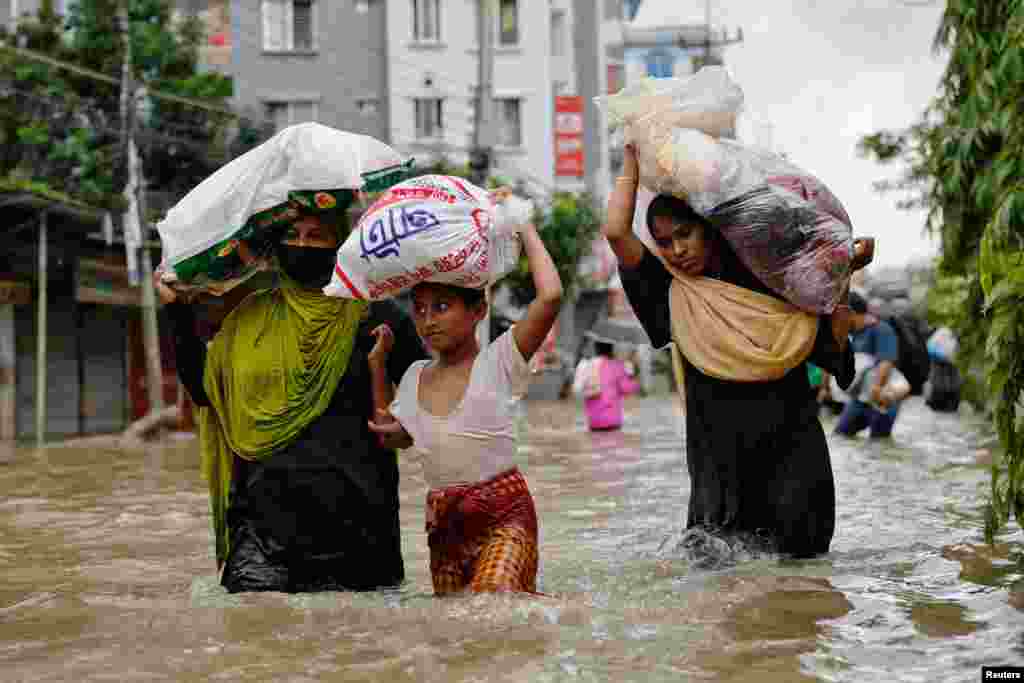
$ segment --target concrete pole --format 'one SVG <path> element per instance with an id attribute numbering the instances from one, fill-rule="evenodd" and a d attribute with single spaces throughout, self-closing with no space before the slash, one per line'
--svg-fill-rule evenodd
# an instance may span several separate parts
<path id="1" fill-rule="evenodd" d="M 139 236 L 142 310 L 143 322 L 143 342 L 146 367 L 148 405 L 150 413 L 161 411 L 163 407 L 163 377 L 160 354 L 158 324 L 156 310 L 156 299 L 152 278 L 153 270 L 149 250 L 146 245 L 147 227 L 143 198 L 145 193 L 141 165 L 134 142 L 136 98 L 137 91 L 134 87 L 131 70 L 132 56 L 129 21 L 126 0 L 119 3 L 118 12 L 124 46 L 120 103 L 125 152 L 127 156 L 129 177 L 128 185 L 136 193 L 135 202 L 137 213 L 133 218 L 137 219 L 140 232 Z M 129 248 L 134 248 L 135 238 L 126 234 L 125 238 Z"/>
<path id="2" fill-rule="evenodd" d="M 478 23 L 477 27 L 479 52 L 478 57 L 478 79 L 477 106 L 475 112 L 473 150 L 471 154 L 471 164 L 474 168 L 474 182 L 483 186 L 488 178 L 491 164 L 490 155 L 494 143 L 493 132 L 494 113 L 493 88 L 494 55 L 493 48 L 494 23 L 493 0 L 479 0 Z M 490 342 L 491 308 L 490 302 L 491 292 L 488 287 L 487 296 L 487 314 L 477 327 L 476 336 L 481 349 Z"/>
<path id="3" fill-rule="evenodd" d="M 14 310 L 14 304 L 0 304 L 0 442 L 7 441 L 16 440 L 16 344 Z"/>
<path id="4" fill-rule="evenodd" d="M 140 268 L 142 275 L 141 282 L 144 344 L 147 373 L 147 394 L 150 413 L 160 412 L 164 408 L 163 393 L 163 375 L 160 349 L 156 299 L 153 281 L 153 270 L 150 251 L 146 243 L 147 222 L 140 216 L 140 224 L 143 230 L 143 242 L 141 248 Z M 141 170 L 139 176 L 139 193 L 143 193 L 141 182 Z M 139 201 L 140 214 L 144 209 L 144 202 Z"/>
<path id="5" fill-rule="evenodd" d="M 35 417 L 36 444 L 40 446 L 44 443 L 46 430 L 47 418 L 46 408 L 47 404 L 47 282 L 48 256 L 47 250 L 48 240 L 48 213 L 44 211 L 40 215 L 38 253 L 37 321 L 36 338 L 37 343 L 36 358 L 36 394 Z"/>
<path id="6" fill-rule="evenodd" d="M 582 98 L 584 113 L 584 162 L 586 191 L 597 201 L 603 204 L 606 200 L 609 190 L 607 142 L 605 117 L 594 102 L 594 98 L 605 95 L 607 76 L 605 47 L 601 42 L 602 0 L 573 0 L 574 34 L 574 55 L 577 89 L 577 94 Z"/>
<path id="7" fill-rule="evenodd" d="M 493 134 L 494 113 L 493 92 L 493 78 L 494 62 L 493 41 L 495 16 L 492 5 L 495 0 L 479 0 L 477 33 L 479 50 L 478 57 L 478 77 L 477 104 L 475 112 L 473 150 L 471 154 L 471 162 L 474 172 L 473 181 L 482 186 L 489 175 L 491 147 L 494 143 Z"/>

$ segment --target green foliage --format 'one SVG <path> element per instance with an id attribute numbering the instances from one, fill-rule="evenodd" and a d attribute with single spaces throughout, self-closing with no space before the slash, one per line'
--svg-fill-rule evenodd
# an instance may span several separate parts
<path id="1" fill-rule="evenodd" d="M 44 145 L 50 141 L 49 129 L 44 122 L 34 122 L 28 125 L 20 126 L 17 130 L 17 139 L 21 144 L 32 145 Z"/>
<path id="2" fill-rule="evenodd" d="M 0 50 L 0 84 L 15 94 L 0 101 L 0 176 L 13 175 L 30 178 L 90 204 L 117 210 L 124 204 L 119 194 L 126 180 L 120 79 L 125 56 L 123 36 L 118 19 L 118 0 L 76 0 L 69 5 L 67 18 L 54 13 L 52 0 L 43 1 L 36 16 L 19 22 L 12 42 L 55 59 L 91 69 L 116 80 L 110 83 Z M 229 146 L 233 116 L 141 94 L 133 108 L 136 118 L 137 141 L 149 187 L 158 188 L 166 203 L 177 199 L 230 158 L 233 148 Z M 232 93 L 231 79 L 219 74 L 198 72 L 198 51 L 204 40 L 203 27 L 197 18 L 175 21 L 170 0 L 132 0 L 127 4 L 134 85 L 199 101 L 223 110 Z M 265 140 L 265 130 L 253 136 Z"/>
<path id="3" fill-rule="evenodd" d="M 910 204 L 929 208 L 928 228 L 941 237 L 942 247 L 937 282 L 930 295 L 929 312 L 933 322 L 951 326 L 960 336 L 959 364 L 967 377 L 973 368 L 981 371 L 1004 454 L 1003 462 L 993 465 L 991 495 L 986 518 L 986 536 L 990 541 L 1012 516 L 1024 527 L 1024 272 L 1024 141 L 1024 0 L 948 0 L 935 42 L 937 48 L 948 50 L 950 57 L 939 92 L 921 123 L 904 132 L 880 132 L 861 140 L 861 153 L 884 162 L 900 160 L 910 169 L 897 183 L 883 183 L 880 189 L 900 189 L 914 194 Z"/>
<path id="4" fill-rule="evenodd" d="M 540 236 L 551 256 L 560 276 L 566 295 L 570 295 L 576 287 L 578 263 L 591 248 L 592 243 L 599 231 L 603 218 L 598 206 L 589 195 L 558 192 L 551 196 L 548 206 L 538 210 L 534 219 Z M 534 289 L 528 263 L 524 255 L 520 260 L 518 269 L 504 279 L 510 286 L 514 297 L 521 304 L 533 299 Z"/>

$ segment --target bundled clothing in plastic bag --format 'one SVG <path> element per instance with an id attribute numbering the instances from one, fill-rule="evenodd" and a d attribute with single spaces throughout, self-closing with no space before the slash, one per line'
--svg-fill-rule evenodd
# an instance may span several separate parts
<path id="1" fill-rule="evenodd" d="M 163 280 L 178 290 L 201 290 L 220 295 L 273 264 L 273 248 L 288 227 L 303 213 L 346 213 L 358 191 L 378 191 L 408 176 L 412 163 L 375 138 L 349 133 L 316 123 L 303 123 L 285 128 L 264 143 L 226 164 L 187 194 L 158 225 L 164 256 L 160 269 Z"/>
<path id="2" fill-rule="evenodd" d="M 519 257 L 518 227 L 529 220 L 531 210 L 522 199 L 499 193 L 491 193 L 460 178 L 440 175 L 425 175 L 397 184 L 382 194 L 365 213 L 338 251 L 334 276 L 324 292 L 329 295 L 362 300 L 375 300 L 392 297 L 424 280 L 478 289 L 491 284 L 515 267 Z"/>
<path id="3" fill-rule="evenodd" d="M 627 141 L 637 146 L 641 184 L 648 192 L 647 203 L 657 194 L 668 194 L 685 200 L 729 241 L 743 265 L 770 289 L 802 309 L 815 313 L 831 313 L 846 295 L 854 252 L 851 220 L 836 196 L 816 177 L 774 153 L 725 138 L 734 131 L 744 96 L 722 67 L 707 67 L 688 79 L 645 79 L 612 96 L 597 99 L 607 109 L 611 125 L 622 130 Z"/>

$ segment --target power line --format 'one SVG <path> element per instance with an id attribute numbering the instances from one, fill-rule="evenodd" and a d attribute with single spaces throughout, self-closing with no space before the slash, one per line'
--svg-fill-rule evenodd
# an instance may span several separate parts
<path id="1" fill-rule="evenodd" d="M 30 49 L 15 47 L 0 40 L 0 48 L 26 59 L 37 61 L 112 85 L 120 85 L 120 80 L 98 71 L 57 59 Z M 193 107 L 235 119 L 250 121 L 260 121 L 256 118 L 247 116 L 226 108 L 214 106 L 201 101 L 157 90 L 146 89 L 146 93 L 154 98 Z M 433 91 L 463 101 L 467 110 L 473 106 L 473 91 L 479 87 L 477 83 L 453 76 L 449 73 L 430 69 L 431 74 L 443 76 L 450 82 L 467 84 L 467 93 L 462 93 L 433 86 Z M 418 75 L 423 68 L 423 64 L 417 64 L 393 55 L 389 57 L 391 62 L 407 66 L 406 74 L 415 69 Z M 468 124 L 472 123 L 468 114 L 457 109 L 446 111 L 446 117 Z M 253 41 L 238 35 L 243 45 L 262 49 L 262 41 Z M 388 57 L 386 50 L 368 45 L 362 46 L 369 52 Z M 346 88 L 336 92 L 353 95 L 366 94 L 353 88 Z M 325 107 L 337 116 L 342 113 L 336 108 Z M 318 103 L 319 108 L 323 108 L 322 104 Z"/>
<path id="2" fill-rule="evenodd" d="M 24 58 L 46 63 L 52 66 L 113 85 L 120 86 L 120 80 L 94 70 L 50 57 L 36 51 L 9 45 L 4 41 L 0 41 L 0 48 Z M 157 90 L 146 89 L 147 94 L 155 98 L 178 103 L 194 107 L 234 118 L 243 118 L 232 110 L 216 106 L 194 99 Z"/>

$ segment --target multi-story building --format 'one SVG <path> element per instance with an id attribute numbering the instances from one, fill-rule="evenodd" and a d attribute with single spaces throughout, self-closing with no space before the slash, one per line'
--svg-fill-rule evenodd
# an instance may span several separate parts
<path id="1" fill-rule="evenodd" d="M 231 0 L 231 73 L 234 79 L 236 107 L 269 120 L 279 127 L 306 121 L 314 121 L 387 140 L 391 137 L 389 127 L 388 59 L 386 35 L 386 16 L 398 3 L 381 0 L 358 0 L 354 2 L 328 2 L 324 0 Z"/>
<path id="2" fill-rule="evenodd" d="M 477 0 L 412 0 L 389 3 L 387 14 L 388 94 L 390 105 L 390 141 L 394 146 L 417 156 L 445 156 L 462 162 L 473 142 L 479 57 Z M 551 6 L 569 4 L 561 0 L 497 0 L 491 30 L 493 49 L 493 164 L 497 173 L 550 188 L 553 184 L 552 97 L 553 69 L 552 49 L 568 53 L 569 37 L 563 33 L 554 39 Z M 562 31 L 568 29 L 562 14 Z"/>
<path id="3" fill-rule="evenodd" d="M 441 156 L 455 163 L 465 162 L 473 142 L 479 64 L 477 0 L 358 0 L 328 5 L 324 0 L 233 0 L 231 7 L 231 72 L 235 80 L 236 106 L 271 120 L 279 127 L 309 119 L 376 137 L 425 162 Z M 583 189 L 582 178 L 556 176 L 554 138 L 555 96 L 579 94 L 573 12 L 580 6 L 572 0 L 497 0 L 492 24 L 494 117 L 491 133 L 493 169 L 498 175 L 542 189 Z M 626 11 L 621 0 L 594 0 L 592 9 L 599 29 L 596 39 L 609 49 L 599 51 L 612 87 L 622 82 L 621 22 Z"/>

